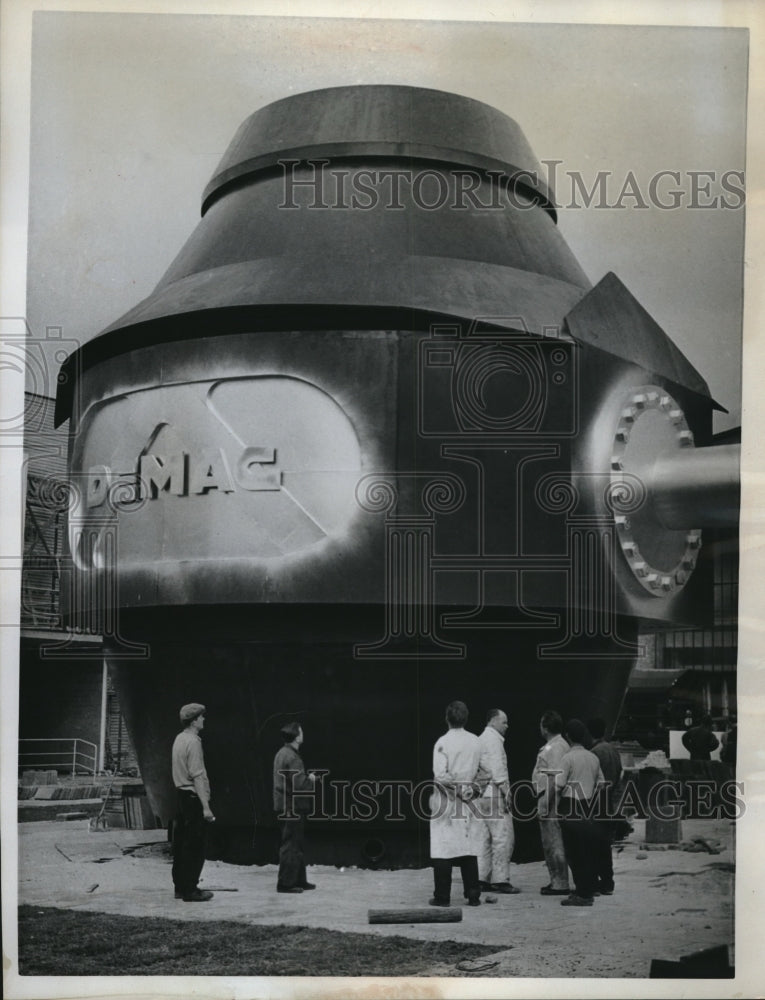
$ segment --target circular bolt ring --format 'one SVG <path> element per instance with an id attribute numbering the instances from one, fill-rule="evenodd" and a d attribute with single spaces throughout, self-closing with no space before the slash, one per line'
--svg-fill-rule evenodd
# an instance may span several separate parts
<path id="1" fill-rule="evenodd" d="M 654 386 L 642 386 L 634 389 L 622 408 L 615 432 L 610 463 L 612 484 L 620 483 L 625 466 L 625 453 L 634 429 L 645 414 L 652 412 L 660 413 L 674 428 L 677 449 L 693 447 L 694 439 L 681 408 L 675 399 L 661 388 Z M 619 543 L 626 561 L 635 578 L 647 592 L 656 597 L 668 596 L 685 586 L 696 564 L 701 543 L 701 532 L 693 529 L 687 533 L 684 551 L 676 566 L 668 570 L 657 569 L 647 561 L 633 533 L 634 526 L 628 517 L 617 515 L 614 519 Z"/>

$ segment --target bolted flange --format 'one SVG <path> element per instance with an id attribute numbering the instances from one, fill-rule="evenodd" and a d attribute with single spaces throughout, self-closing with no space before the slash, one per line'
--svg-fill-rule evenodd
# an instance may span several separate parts
<path id="1" fill-rule="evenodd" d="M 694 448 L 694 438 L 679 403 L 664 389 L 650 385 L 635 388 L 624 401 L 615 430 L 610 464 L 612 484 L 624 483 L 624 476 L 644 480 L 647 469 L 659 454 Z M 647 592 L 658 598 L 669 596 L 686 585 L 695 567 L 701 545 L 701 532 L 696 529 L 685 531 L 672 531 L 659 524 L 652 514 L 650 501 L 638 510 L 630 510 L 630 517 L 615 511 L 614 518 L 617 537 L 624 557 L 634 577 Z"/>

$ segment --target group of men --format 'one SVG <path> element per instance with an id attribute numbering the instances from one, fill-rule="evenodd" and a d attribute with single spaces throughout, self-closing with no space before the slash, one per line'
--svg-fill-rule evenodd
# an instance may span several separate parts
<path id="1" fill-rule="evenodd" d="M 542 895 L 564 896 L 561 906 L 591 906 L 595 896 L 613 894 L 612 838 L 615 788 L 622 775 L 621 758 L 616 748 L 605 739 L 605 723 L 599 719 L 592 720 L 586 725 L 578 719 L 570 719 L 564 727 L 561 716 L 556 711 L 546 711 L 540 719 L 540 733 L 546 742 L 539 752 L 532 777 L 537 793 L 537 806 L 542 844 L 550 882 L 540 890 Z M 574 892 L 569 889 L 569 868 L 574 882 Z"/>
<path id="2" fill-rule="evenodd" d="M 435 743 L 433 754 L 434 791 L 431 797 L 430 845 L 434 876 L 433 906 L 450 906 L 453 864 L 460 867 L 465 898 L 470 906 L 480 905 L 482 892 L 513 894 L 521 891 L 510 882 L 510 867 L 514 846 L 511 787 L 504 741 L 509 722 L 504 710 L 490 708 L 480 737 L 465 730 L 469 711 L 462 701 L 453 701 L 446 709 L 447 732 Z M 604 739 L 605 727 L 600 719 L 586 725 L 574 718 L 564 728 L 560 714 L 547 710 L 540 719 L 540 731 L 545 742 L 538 754 L 532 777 L 536 795 L 542 845 L 551 881 L 540 889 L 542 895 L 561 895 L 563 906 L 591 906 L 596 895 L 610 895 L 614 889 L 609 820 L 593 816 L 592 803 L 597 793 L 611 794 L 622 773 L 618 751 Z M 173 837 L 173 879 L 176 897 L 189 902 L 207 902 L 214 894 L 198 885 L 204 862 L 207 825 L 216 822 L 210 807 L 210 790 L 200 735 L 204 727 L 206 708 L 200 703 L 190 703 L 179 710 L 183 728 L 172 745 L 172 772 L 177 798 Z M 296 894 L 316 888 L 306 877 L 304 838 L 306 815 L 310 811 L 317 775 L 306 770 L 300 752 L 304 731 L 295 720 L 280 729 L 283 743 L 274 760 L 274 807 L 279 820 L 281 837 L 276 891 Z M 574 882 L 573 893 L 569 887 L 569 868 Z"/>
<path id="3" fill-rule="evenodd" d="M 207 825 L 216 821 L 210 807 L 210 789 L 200 735 L 204 727 L 206 707 L 198 703 L 191 703 L 180 708 L 180 719 L 183 729 L 176 737 L 172 749 L 172 774 L 176 792 L 176 811 L 173 829 L 173 858 L 172 875 L 176 898 L 189 902 L 205 902 L 213 898 L 213 892 L 199 888 L 198 884 L 204 864 Z M 306 771 L 299 750 L 304 738 L 300 724 L 292 721 L 281 728 L 283 744 L 274 759 L 274 807 L 279 818 L 281 837 L 277 891 L 284 893 L 299 893 L 316 888 L 307 880 L 303 845 L 306 814 L 310 809 L 311 794 L 317 775 Z"/>
<path id="4" fill-rule="evenodd" d="M 430 844 L 434 875 L 433 906 L 450 906 L 453 864 L 460 867 L 464 896 L 469 906 L 480 906 L 482 890 L 510 894 L 520 891 L 510 882 L 510 865 L 514 844 L 511 793 L 504 739 L 508 726 L 507 713 L 497 708 L 488 711 L 486 726 L 480 737 L 465 730 L 469 711 L 462 701 L 453 701 L 446 709 L 447 732 L 435 743 L 433 754 L 435 789 L 431 799 Z M 565 726 L 559 713 L 547 710 L 540 719 L 540 731 L 545 743 L 538 754 L 532 777 L 536 794 L 542 844 L 550 880 L 540 891 L 542 895 L 563 896 L 561 906 L 592 906 L 595 895 L 612 895 L 614 888 L 611 845 L 613 790 L 623 773 L 619 753 L 605 738 L 605 723 L 594 719 L 588 726 L 573 718 Z M 606 795 L 598 810 L 594 801 L 598 795 Z M 569 886 L 569 868 L 575 884 L 572 892 Z"/>
<path id="5" fill-rule="evenodd" d="M 488 890 L 510 894 L 520 891 L 509 882 L 510 863 L 514 846 L 514 835 L 510 796 L 510 785 L 504 739 L 508 726 L 507 716 L 501 709 L 488 711 L 486 727 L 480 737 L 467 731 L 468 709 L 462 701 L 454 701 L 446 709 L 448 730 L 435 744 L 433 755 L 434 792 L 431 797 L 430 850 L 434 873 L 434 895 L 430 902 L 433 906 L 449 906 L 453 864 L 458 864 L 461 870 L 465 898 L 470 906 L 480 905 L 481 892 Z"/>

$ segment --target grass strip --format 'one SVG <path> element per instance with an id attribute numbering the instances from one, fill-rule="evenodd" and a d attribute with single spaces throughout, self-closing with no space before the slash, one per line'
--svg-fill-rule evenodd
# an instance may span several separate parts
<path id="1" fill-rule="evenodd" d="M 413 976 L 441 963 L 452 964 L 496 952 L 498 948 L 454 941 L 426 942 L 399 936 L 382 936 L 285 925 L 255 926 L 236 921 L 179 921 L 162 918 L 141 918 L 26 905 L 19 907 L 19 964 L 21 975 L 89 976 L 164 975 L 231 976 Z"/>

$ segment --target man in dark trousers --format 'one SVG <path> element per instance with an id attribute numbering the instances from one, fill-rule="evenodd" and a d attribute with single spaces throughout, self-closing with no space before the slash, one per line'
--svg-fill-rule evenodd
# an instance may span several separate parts
<path id="1" fill-rule="evenodd" d="M 691 760 L 702 761 L 710 761 L 712 752 L 718 748 L 719 742 L 712 730 L 712 717 L 707 714 L 702 717 L 699 725 L 692 728 L 683 734 L 682 739 L 683 746 L 689 751 Z"/>
<path id="2" fill-rule="evenodd" d="M 301 893 L 305 890 L 316 889 L 315 885 L 307 881 L 304 854 L 305 813 L 310 810 L 310 804 L 315 786 L 316 774 L 306 772 L 299 750 L 303 742 L 303 732 L 299 723 L 294 721 L 286 724 L 280 731 L 285 744 L 275 755 L 273 773 L 273 791 L 274 807 L 280 824 L 281 838 L 277 891 L 284 893 Z"/>
<path id="3" fill-rule="evenodd" d="M 549 710 L 543 713 L 540 722 L 540 733 L 546 742 L 539 752 L 532 775 L 532 781 L 536 787 L 539 823 L 543 852 L 551 881 L 540 889 L 541 895 L 570 895 L 568 868 L 559 819 L 555 807 L 555 777 L 561 770 L 563 756 L 569 751 L 569 745 L 562 735 L 563 722 L 559 712 Z"/>
<path id="4" fill-rule="evenodd" d="M 177 806 L 173 832 L 173 857 L 172 874 L 176 897 L 188 902 L 207 901 L 213 897 L 213 892 L 198 889 L 198 881 L 204 864 L 207 824 L 216 821 L 210 807 L 210 786 L 205 767 L 201 736 L 205 720 L 205 705 L 191 703 L 180 708 L 180 720 L 184 728 L 176 737 L 172 749 L 172 774 L 177 796 Z"/>
<path id="5" fill-rule="evenodd" d="M 735 720 L 731 720 L 727 731 L 722 735 L 722 747 L 720 755 L 721 761 L 734 767 L 736 762 L 737 740 L 737 726 Z"/>
<path id="6" fill-rule="evenodd" d="M 470 906 L 481 906 L 477 848 L 477 833 L 479 820 L 470 806 L 480 789 L 476 781 L 480 760 L 480 741 L 476 735 L 465 730 L 469 715 L 467 706 L 461 701 L 453 701 L 447 707 L 445 720 L 448 726 L 447 732 L 437 740 L 433 752 L 434 789 L 430 799 L 430 848 L 434 877 L 434 895 L 428 904 L 433 906 L 448 907 L 450 903 L 453 864 L 460 866 L 464 896 Z"/>
<path id="7" fill-rule="evenodd" d="M 589 735 L 583 722 L 572 718 L 566 725 L 564 733 L 571 749 L 562 757 L 561 769 L 555 776 L 555 787 L 559 794 L 558 809 L 566 856 L 575 884 L 575 892 L 560 902 L 562 906 L 592 906 L 598 883 L 597 860 L 600 837 L 594 820 L 590 817 L 593 801 L 604 781 L 598 758 L 584 747 Z"/>
<path id="8" fill-rule="evenodd" d="M 614 890 L 614 881 L 612 855 L 612 846 L 616 825 L 614 816 L 615 806 L 615 790 L 621 778 L 622 772 L 622 764 L 619 752 L 606 738 L 606 725 L 603 719 L 597 718 L 589 721 L 586 726 L 593 740 L 591 752 L 598 758 L 606 784 L 605 795 L 601 799 L 601 807 L 604 815 L 597 817 L 596 828 L 599 832 L 596 872 L 598 881 L 597 892 L 603 895 L 612 895 Z"/>

